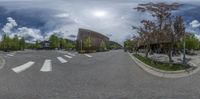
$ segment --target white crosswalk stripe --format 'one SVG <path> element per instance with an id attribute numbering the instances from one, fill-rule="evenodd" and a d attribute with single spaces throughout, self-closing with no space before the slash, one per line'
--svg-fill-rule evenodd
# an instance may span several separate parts
<path id="1" fill-rule="evenodd" d="M 20 66 L 13 68 L 12 69 L 14 72 L 19 73 L 23 71 L 24 71 L 32 66 L 35 62 L 31 61 L 28 62 Z"/>
<path id="2" fill-rule="evenodd" d="M 61 57 L 57 57 L 57 58 L 61 63 L 65 63 L 68 62 L 68 61 Z"/>
<path id="3" fill-rule="evenodd" d="M 45 72 L 47 72 L 52 71 L 52 67 L 51 60 L 47 59 L 46 59 L 43 64 L 42 69 L 41 67 L 40 71 Z"/>
<path id="4" fill-rule="evenodd" d="M 68 58 L 72 58 L 72 56 L 67 55 L 63 55 Z"/>
<path id="5" fill-rule="evenodd" d="M 92 56 L 88 54 L 83 54 L 86 56 L 90 58 L 92 57 Z"/>
<path id="6" fill-rule="evenodd" d="M 66 53 L 71 56 L 75 56 L 76 55 L 68 52 Z"/>
<path id="7" fill-rule="evenodd" d="M 7 54 L 7 56 L 15 56 L 12 54 Z"/>

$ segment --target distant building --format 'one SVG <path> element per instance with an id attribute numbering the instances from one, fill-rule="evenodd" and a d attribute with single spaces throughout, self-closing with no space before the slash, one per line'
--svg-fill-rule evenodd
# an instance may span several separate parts
<path id="1" fill-rule="evenodd" d="M 110 41 L 109 45 L 110 43 L 110 49 L 113 50 L 122 49 L 123 47 L 123 46 L 116 42 L 112 41 Z"/>
<path id="2" fill-rule="evenodd" d="M 89 37 L 91 38 L 91 42 L 92 42 L 91 46 L 91 50 L 99 51 L 98 50 L 100 49 L 100 45 L 103 40 L 108 48 L 109 46 L 109 38 L 106 36 L 102 34 L 91 30 L 85 29 L 79 29 L 77 39 L 77 49 L 79 52 L 82 48 L 84 51 L 84 41 Z"/>
<path id="3" fill-rule="evenodd" d="M 50 41 L 43 41 L 41 42 L 40 43 L 41 49 L 50 49 Z"/>

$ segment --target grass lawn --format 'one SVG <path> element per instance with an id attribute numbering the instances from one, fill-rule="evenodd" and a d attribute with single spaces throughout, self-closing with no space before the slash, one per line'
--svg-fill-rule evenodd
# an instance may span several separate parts
<path id="1" fill-rule="evenodd" d="M 173 71 L 182 70 L 190 68 L 190 66 L 185 66 L 182 64 L 174 64 L 171 66 L 170 67 L 169 63 L 165 63 L 156 61 L 149 58 L 146 58 L 137 54 L 134 54 L 135 57 L 146 64 L 155 68 L 162 70 L 169 71 Z"/>

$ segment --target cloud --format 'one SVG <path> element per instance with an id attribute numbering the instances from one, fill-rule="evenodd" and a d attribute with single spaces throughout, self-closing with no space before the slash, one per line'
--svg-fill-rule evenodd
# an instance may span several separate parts
<path id="1" fill-rule="evenodd" d="M 59 0 L 55 2 L 54 0 L 29 0 L 29 2 L 24 1 L 20 2 L 13 0 L 9 3 L 4 0 L 4 2 L 0 2 L 0 6 L 6 7 L 4 8 L 8 10 L 2 13 L 0 8 L 0 19 L 5 20 L 9 16 L 13 17 L 17 22 L 19 26 L 17 27 L 24 27 L 24 29 L 20 29 L 21 32 L 24 31 L 32 32 L 34 34 L 26 33 L 27 38 L 31 39 L 35 38 L 38 39 L 42 39 L 44 36 L 46 40 L 52 33 L 56 32 L 60 35 L 65 38 L 72 38 L 68 35 L 77 35 L 78 31 L 78 28 L 85 28 L 99 32 L 110 37 L 112 40 L 122 44 L 126 38 L 130 38 L 132 34 L 137 31 L 132 30 L 131 26 L 139 26 L 141 19 L 151 19 L 152 17 L 148 14 L 141 13 L 137 13 L 137 11 L 132 9 L 140 3 L 146 3 L 150 0 Z M 199 6 L 193 6 L 189 5 L 183 8 L 190 8 L 183 11 L 182 16 L 185 17 L 187 28 L 195 29 L 191 27 L 199 27 L 199 23 L 194 21 L 194 19 L 199 20 Z M 93 14 L 99 11 L 105 11 L 106 13 L 104 17 L 98 17 Z M 154 0 L 154 2 L 162 1 L 170 2 L 174 2 L 174 0 Z M 179 0 L 181 3 L 188 0 Z M 1 21 L 2 25 L 7 23 Z M 19 33 L 19 28 L 15 30 Z M 194 4 L 199 4 L 198 2 Z M 0 28 L 2 28 L 1 24 Z M 11 27 L 10 31 L 12 31 Z M 10 30 L 6 29 L 4 30 Z"/>
<path id="2" fill-rule="evenodd" d="M 200 35 L 195 34 L 195 36 L 198 37 L 196 38 L 200 40 Z"/>
<path id="3" fill-rule="evenodd" d="M 72 38 L 76 38 L 77 36 L 73 34 L 69 34 L 71 35 L 68 35 L 68 37 Z"/>
<path id="4" fill-rule="evenodd" d="M 7 34 L 11 33 L 11 31 L 15 26 L 16 28 L 17 24 L 15 20 L 13 18 L 9 17 L 7 19 L 8 23 L 7 21 L 6 26 L 5 24 L 3 28 L 2 29 L 2 31 L 5 33 L 9 33 Z"/>
<path id="5" fill-rule="evenodd" d="M 67 0 L 61 0 L 57 2 L 51 1 L 39 1 L 25 2 L 11 3 L 1 3 L 0 5 L 4 6 L 8 11 L 8 15 L 5 16 L 11 16 L 16 19 L 16 20 L 20 26 L 25 26 L 27 27 L 41 30 L 41 35 L 46 37 L 45 38 L 45 39 L 54 32 L 56 31 L 64 33 L 64 38 L 70 38 L 69 36 L 70 34 L 77 35 L 78 31 L 78 28 L 86 28 L 95 31 L 99 32 L 105 35 L 110 34 L 110 39 L 122 43 L 126 36 L 127 35 L 129 35 L 132 31 L 131 27 L 134 23 L 136 21 L 140 21 L 138 20 L 133 20 L 131 19 L 134 18 L 133 8 L 135 4 L 135 3 L 131 1 L 121 2 L 120 3 L 113 1 L 106 1 L 108 0 L 100 1 L 93 1 L 87 0 L 83 2 L 70 2 Z M 98 11 L 100 10 L 101 11 L 105 11 L 106 13 L 105 17 L 98 17 L 93 14 Z M 56 8 L 52 8 L 52 6 L 56 6 Z M 123 17 L 122 19 L 120 18 Z M 64 32 L 67 31 L 69 32 Z"/>
<path id="6" fill-rule="evenodd" d="M 10 36 L 9 37 L 13 38 L 15 34 L 16 35 L 17 35 L 21 37 L 24 37 L 26 41 L 33 42 L 37 40 L 43 40 L 43 36 L 41 35 L 41 31 L 38 29 L 30 28 L 26 27 L 22 27 L 16 28 L 18 25 L 16 21 L 16 19 L 15 21 L 12 17 L 8 17 L 7 20 L 8 22 L 3 26 L 2 31 L 6 33 L 8 33 L 6 34 Z"/>
<path id="7" fill-rule="evenodd" d="M 193 20 L 190 24 L 190 25 L 192 28 L 196 28 L 200 27 L 200 24 L 198 20 Z"/>
<path id="8" fill-rule="evenodd" d="M 39 29 L 35 29 L 26 27 L 22 27 L 17 29 L 18 30 L 17 34 L 20 36 L 25 38 L 25 40 L 32 42 L 36 41 L 37 40 L 43 40 L 43 36 L 41 36 L 41 31 Z"/>
<path id="9" fill-rule="evenodd" d="M 69 14 L 67 13 L 63 13 L 55 15 L 55 17 L 60 18 L 65 18 L 69 17 Z"/>

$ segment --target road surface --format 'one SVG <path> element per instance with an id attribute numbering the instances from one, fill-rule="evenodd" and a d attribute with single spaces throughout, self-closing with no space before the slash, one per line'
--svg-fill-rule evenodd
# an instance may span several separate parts
<path id="1" fill-rule="evenodd" d="M 0 71 L 0 99 L 200 99 L 200 73 L 197 73 L 191 76 L 183 78 L 173 79 L 160 78 L 149 74 L 144 71 L 136 65 L 129 55 L 121 50 L 117 50 L 115 51 L 103 52 L 99 53 L 87 54 L 79 54 L 71 52 L 55 51 L 28 51 L 16 53 L 2 54 L 6 61 L 5 65 Z"/>

